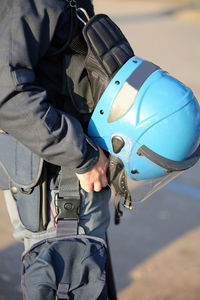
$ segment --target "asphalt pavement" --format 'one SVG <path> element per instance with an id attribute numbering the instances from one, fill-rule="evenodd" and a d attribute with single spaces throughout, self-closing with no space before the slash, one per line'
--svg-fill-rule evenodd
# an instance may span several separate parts
<path id="1" fill-rule="evenodd" d="M 119 226 L 114 225 L 113 218 L 108 232 L 111 249 L 112 260 L 119 300 L 200 300 L 200 182 L 200 162 L 190 170 L 184 173 L 150 198 L 142 203 L 136 204 L 133 211 L 125 211 Z M 96 13 L 108 13 L 120 27 L 130 42 L 137 56 L 150 60 L 192 88 L 197 98 L 200 99 L 200 8 L 199 1 L 144 0 L 140 1 L 128 0 L 121 1 L 117 0 L 95 0 Z M 1 195 L 0 226 L 0 300 L 21 300 L 20 283 L 20 258 L 23 248 L 20 243 L 16 243 L 12 237 L 12 228 L 7 215 L 6 208 Z M 112 200 L 110 205 L 111 213 L 115 208 Z"/>

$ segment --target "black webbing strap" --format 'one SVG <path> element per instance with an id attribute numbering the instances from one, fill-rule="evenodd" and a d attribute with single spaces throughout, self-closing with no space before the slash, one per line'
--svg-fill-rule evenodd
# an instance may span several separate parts
<path id="1" fill-rule="evenodd" d="M 120 201 L 123 197 L 124 201 L 124 202 L 123 206 L 129 209 L 133 209 L 132 205 L 131 196 L 128 188 L 127 181 L 127 176 L 124 167 L 123 163 L 119 158 L 112 155 L 110 155 L 109 162 L 109 164 L 107 174 L 109 182 L 109 184 L 112 184 L 115 190 L 115 194 L 114 198 L 115 202 L 115 223 L 116 225 L 120 223 L 120 219 L 123 215 L 123 213 L 120 208 Z"/>
<path id="2" fill-rule="evenodd" d="M 61 167 L 61 178 L 59 188 L 59 195 L 62 197 L 71 197 L 80 198 L 79 187 L 79 181 L 73 170 L 70 169 L 66 167 Z"/>
<path id="3" fill-rule="evenodd" d="M 61 176 L 59 187 L 59 192 L 55 196 L 55 200 L 54 198 L 56 210 L 57 235 L 59 236 L 64 235 L 68 235 L 77 234 L 78 225 L 81 201 L 79 189 L 79 181 L 74 172 L 70 169 L 65 167 L 61 167 L 61 172 L 60 176 Z"/>

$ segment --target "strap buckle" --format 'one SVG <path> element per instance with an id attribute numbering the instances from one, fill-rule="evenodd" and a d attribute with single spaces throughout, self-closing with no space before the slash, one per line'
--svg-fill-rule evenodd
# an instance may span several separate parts
<path id="1" fill-rule="evenodd" d="M 79 218 L 81 201 L 80 198 L 76 198 L 62 197 L 59 196 L 59 192 L 55 194 L 54 202 L 56 211 L 55 222 L 58 223 L 58 220 L 77 220 L 79 223 Z"/>

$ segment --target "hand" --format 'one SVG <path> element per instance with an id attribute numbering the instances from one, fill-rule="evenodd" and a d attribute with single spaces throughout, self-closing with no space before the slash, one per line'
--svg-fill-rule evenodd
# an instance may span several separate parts
<path id="1" fill-rule="evenodd" d="M 99 159 L 95 166 L 89 171 L 85 173 L 81 174 L 77 174 L 76 172 L 76 175 L 78 178 L 79 179 L 81 188 L 87 192 L 95 191 L 97 192 L 101 191 L 102 188 L 107 186 L 108 184 L 108 182 L 106 174 L 109 162 L 102 149 L 100 147 L 99 149 Z"/>

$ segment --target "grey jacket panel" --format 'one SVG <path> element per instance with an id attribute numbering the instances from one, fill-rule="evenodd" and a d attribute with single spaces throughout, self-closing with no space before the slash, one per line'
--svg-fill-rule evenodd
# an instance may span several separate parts
<path id="1" fill-rule="evenodd" d="M 91 169 L 98 159 L 98 149 L 89 142 L 78 120 L 62 111 L 56 107 L 56 98 L 52 104 L 47 99 L 47 92 L 44 87 L 38 85 L 35 70 L 45 56 L 52 52 L 55 47 L 59 48 L 65 43 L 68 37 L 70 28 L 70 18 L 68 6 L 64 0 L 45 0 L 41 1 L 27 0 L 9 0 L 2 3 L 0 10 L 1 19 L 0 24 L 0 127 L 12 135 L 34 152 L 47 161 L 53 164 L 71 167 L 81 173 Z"/>

